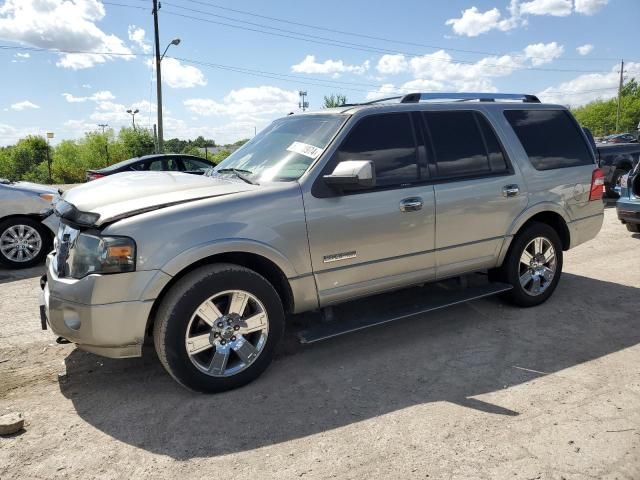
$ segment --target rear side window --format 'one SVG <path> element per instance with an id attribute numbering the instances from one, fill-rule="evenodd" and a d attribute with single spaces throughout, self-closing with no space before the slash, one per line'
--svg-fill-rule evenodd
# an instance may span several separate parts
<path id="1" fill-rule="evenodd" d="M 594 162 L 588 146 L 578 126 L 569 113 L 563 110 L 506 110 L 504 113 L 506 118 L 511 125 L 525 150 L 533 167 L 538 170 L 545 170 L 563 168 L 585 165 L 592 165 Z"/>
<path id="2" fill-rule="evenodd" d="M 412 125 L 409 115 L 404 113 L 384 114 L 368 116 L 361 120 L 351 131 L 337 152 L 338 161 L 355 160 L 370 160 L 374 162 L 376 174 L 376 185 L 381 186 L 403 185 L 413 183 L 418 180 L 418 169 L 416 149 Z"/>
<path id="3" fill-rule="evenodd" d="M 427 127 L 427 137 L 430 141 L 433 151 L 432 155 L 437 166 L 437 176 L 442 177 L 460 177 L 504 172 L 508 169 L 505 158 L 499 143 L 491 127 L 483 116 L 471 111 L 447 111 L 445 112 L 425 112 L 424 116 Z"/>

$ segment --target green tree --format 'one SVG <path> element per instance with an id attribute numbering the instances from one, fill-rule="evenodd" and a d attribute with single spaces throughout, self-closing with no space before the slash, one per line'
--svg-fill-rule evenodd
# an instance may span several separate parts
<path id="1" fill-rule="evenodd" d="M 324 96 L 324 108 L 329 108 L 338 107 L 343 105 L 347 103 L 347 96 L 340 94 L 333 94 L 328 96 Z"/>
<path id="2" fill-rule="evenodd" d="M 17 180 L 27 178 L 27 174 L 42 164 L 47 168 L 47 155 L 48 145 L 45 139 L 40 136 L 28 136 L 18 141 L 15 146 L 9 149 L 8 157 L 3 160 L 3 170 L 6 177 L 12 180 Z"/>
<path id="3" fill-rule="evenodd" d="M 192 144 L 193 145 L 187 145 L 180 153 L 197 156 L 203 158 L 205 158 L 205 154 L 204 150 L 200 150 L 199 148 Z M 211 155 L 209 152 L 209 157 L 211 157 Z"/>
<path id="4" fill-rule="evenodd" d="M 164 151 L 167 153 L 182 153 L 189 143 L 185 140 L 181 140 L 177 138 L 166 140 L 164 142 Z"/>
<path id="5" fill-rule="evenodd" d="M 617 97 L 609 100 L 598 100 L 573 110 L 574 115 L 581 125 L 590 129 L 595 136 L 601 136 L 616 133 L 617 101 Z M 631 79 L 623 88 L 621 97 L 620 108 L 620 115 L 619 132 L 635 132 L 640 121 L 640 86 L 635 79 Z"/>
<path id="6" fill-rule="evenodd" d="M 87 166 L 83 160 L 81 153 L 82 147 L 72 140 L 64 140 L 57 145 L 53 156 L 52 169 L 53 178 L 56 183 L 76 183 L 84 180 Z"/>
<path id="7" fill-rule="evenodd" d="M 139 157 L 153 153 L 155 150 L 155 143 L 153 135 L 149 130 L 139 128 L 135 129 L 122 127 L 119 132 L 117 142 L 122 150 L 121 153 L 127 158 Z"/>
<path id="8" fill-rule="evenodd" d="M 249 141 L 248 137 L 247 139 L 242 139 L 237 141 L 232 144 L 230 145 L 234 147 L 238 147 L 242 146 Z"/>

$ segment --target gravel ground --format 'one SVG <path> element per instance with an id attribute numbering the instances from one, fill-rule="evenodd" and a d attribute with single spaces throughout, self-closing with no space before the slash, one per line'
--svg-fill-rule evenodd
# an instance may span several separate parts
<path id="1" fill-rule="evenodd" d="M 604 228 L 596 239 L 565 254 L 565 273 L 553 298 L 538 308 L 523 310 L 504 305 L 497 299 L 487 299 L 308 346 L 288 346 L 264 376 L 244 389 L 213 396 L 188 393 L 167 376 L 150 348 L 142 359 L 108 360 L 55 343 L 51 333 L 40 331 L 38 312 L 38 278 L 41 268 L 17 272 L 0 271 L 0 413 L 23 411 L 27 427 L 22 433 L 0 439 L 0 478 L 208 478 L 392 478 L 639 479 L 640 467 L 640 235 L 633 235 L 617 222 L 614 209 L 607 209 Z"/>

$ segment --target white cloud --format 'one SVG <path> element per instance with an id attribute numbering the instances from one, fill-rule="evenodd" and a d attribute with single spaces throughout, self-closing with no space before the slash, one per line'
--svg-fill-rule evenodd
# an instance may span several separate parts
<path id="1" fill-rule="evenodd" d="M 385 74 L 397 74 L 406 71 L 408 67 L 408 63 L 404 55 L 400 54 L 384 54 L 379 60 L 377 64 L 376 68 L 380 73 Z"/>
<path id="2" fill-rule="evenodd" d="M 31 102 L 31 101 L 26 100 L 24 101 L 18 102 L 11 105 L 10 108 L 15 111 L 22 111 L 28 109 L 36 109 L 40 108 L 39 106 Z"/>
<path id="3" fill-rule="evenodd" d="M 605 6 L 607 5 L 609 0 L 575 0 L 575 12 L 586 15 L 592 15 L 596 13 Z"/>
<path id="4" fill-rule="evenodd" d="M 586 44 L 576 48 L 577 52 L 581 55 L 587 55 L 593 51 L 594 47 L 592 44 Z"/>
<path id="5" fill-rule="evenodd" d="M 140 110 L 136 116 L 136 124 L 140 126 L 150 127 L 149 122 L 149 118 L 152 113 L 156 111 L 156 105 L 146 100 L 141 100 L 128 105 L 107 101 L 98 102 L 94 111 L 88 118 L 97 123 L 108 123 L 113 127 L 117 125 L 128 126 L 131 124 L 131 115 L 125 110 Z"/>
<path id="6" fill-rule="evenodd" d="M 99 91 L 90 96 L 77 97 L 69 93 L 63 93 L 62 95 L 68 103 L 82 103 L 88 101 L 92 101 L 96 102 L 103 101 L 107 101 L 115 99 L 115 96 L 109 91 Z"/>
<path id="7" fill-rule="evenodd" d="M 169 57 L 165 57 L 162 61 L 162 81 L 172 88 L 192 88 L 198 86 L 204 86 L 208 83 L 201 70 L 193 66 L 182 64 L 179 60 Z M 155 71 L 155 62 L 149 58 L 145 64 Z"/>
<path id="8" fill-rule="evenodd" d="M 17 53 L 16 52 L 15 57 L 19 58 L 26 59 L 30 58 L 30 54 L 28 53 Z"/>
<path id="9" fill-rule="evenodd" d="M 481 91 L 492 92 L 497 91 L 492 79 L 508 76 L 516 71 L 551 62 L 563 53 L 564 47 L 556 42 L 545 44 L 541 43 L 529 45 L 520 52 L 499 56 L 489 56 L 472 63 L 463 63 L 455 62 L 451 55 L 444 50 L 409 59 L 407 69 L 414 78 L 398 86 L 389 83 L 376 90 L 368 92 L 367 99 L 374 99 L 401 93 L 421 91 Z"/>
<path id="10" fill-rule="evenodd" d="M 619 78 L 619 65 L 614 65 L 609 72 L 605 73 L 583 74 L 573 79 L 548 88 L 542 91 L 537 94 L 541 100 L 547 102 L 573 106 L 579 106 L 588 103 L 597 99 L 607 99 L 614 98 L 617 94 L 617 90 Z M 629 77 L 640 77 L 640 63 L 631 62 L 625 65 L 625 69 Z"/>
<path id="11" fill-rule="evenodd" d="M 566 16 L 571 15 L 573 4 L 572 0 L 531 0 L 520 5 L 520 10 L 521 14 L 537 15 Z"/>
<path id="12" fill-rule="evenodd" d="M 188 110 L 202 116 L 224 116 L 231 117 L 236 121 L 240 120 L 255 121 L 270 117 L 282 116 L 297 110 L 298 100 L 298 92 L 286 90 L 271 86 L 261 86 L 233 90 L 226 95 L 222 102 L 213 99 L 203 98 L 196 98 L 187 100 L 183 103 Z"/>
<path id="13" fill-rule="evenodd" d="M 114 35 L 105 33 L 95 24 L 105 17 L 104 5 L 97 0 L 7 0 L 0 8 L 0 38 L 16 42 L 28 44 L 39 48 L 99 52 L 87 54 L 81 53 L 60 54 L 60 58 L 56 65 L 63 68 L 78 69 L 88 68 L 115 58 L 111 53 L 131 53 L 122 40 Z"/>
<path id="14" fill-rule="evenodd" d="M 499 9 L 495 8 L 482 12 L 474 6 L 463 11 L 461 17 L 450 19 L 445 22 L 446 25 L 451 25 L 454 32 L 458 35 L 463 35 L 471 37 L 477 36 L 495 29 L 506 31 L 516 27 L 517 23 L 509 18 L 503 18 Z"/>
<path id="15" fill-rule="evenodd" d="M 130 41 L 134 42 L 137 46 L 141 48 L 144 53 L 149 53 L 151 50 L 151 45 L 146 42 L 145 35 L 145 31 L 143 28 L 132 25 L 128 25 L 128 37 Z"/>
<path id="16" fill-rule="evenodd" d="M 575 0 L 575 11 L 574 7 L 574 0 L 511 0 L 508 9 L 509 15 L 503 15 L 501 11 L 495 7 L 483 12 L 474 6 L 462 11 L 461 17 L 447 20 L 444 24 L 452 26 L 453 31 L 458 35 L 473 37 L 486 33 L 493 30 L 508 31 L 518 27 L 528 25 L 527 16 L 553 16 L 562 17 L 571 15 L 573 12 L 586 15 L 592 15 L 608 4 L 608 0 Z"/>
<path id="17" fill-rule="evenodd" d="M 562 55 L 564 51 L 564 47 L 554 42 L 546 44 L 540 43 L 529 45 L 524 49 L 524 54 L 526 58 L 530 59 L 533 66 L 538 66 L 552 61 Z"/>
<path id="18" fill-rule="evenodd" d="M 336 77 L 343 73 L 364 74 L 370 67 L 368 60 L 361 65 L 350 65 L 346 64 L 341 60 L 333 60 L 329 59 L 321 63 L 317 62 L 314 55 L 307 55 L 300 63 L 296 64 L 291 67 L 292 71 L 299 73 L 322 74 L 332 75 Z"/>
<path id="19" fill-rule="evenodd" d="M 405 92 L 402 92 L 391 83 L 387 83 L 380 86 L 377 90 L 368 92 L 366 96 L 366 100 L 372 100 L 377 99 L 394 96 Z"/>

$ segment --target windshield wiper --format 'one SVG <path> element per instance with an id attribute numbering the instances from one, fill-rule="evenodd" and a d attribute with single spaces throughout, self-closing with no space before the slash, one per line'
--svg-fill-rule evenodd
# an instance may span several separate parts
<path id="1" fill-rule="evenodd" d="M 251 174 L 254 173 L 248 170 L 233 168 L 222 168 L 224 169 L 215 170 L 216 173 L 225 173 L 230 172 L 234 174 L 243 181 L 249 184 L 258 185 L 258 183 L 252 180 L 245 175 L 245 173 Z"/>

